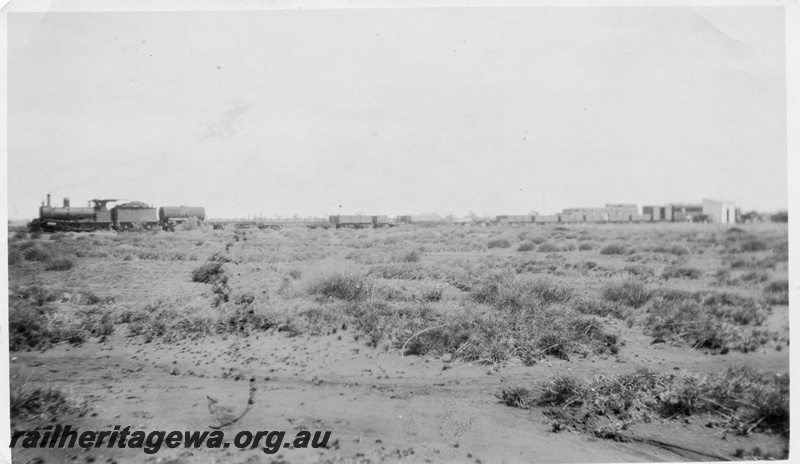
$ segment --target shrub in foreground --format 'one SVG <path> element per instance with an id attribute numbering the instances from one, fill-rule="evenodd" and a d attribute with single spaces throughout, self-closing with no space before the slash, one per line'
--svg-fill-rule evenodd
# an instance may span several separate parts
<path id="1" fill-rule="evenodd" d="M 738 430 L 757 430 L 775 433 L 788 437 L 789 429 L 789 374 L 766 374 L 749 367 L 735 365 L 718 374 L 702 375 L 685 373 L 681 375 L 661 374 L 642 368 L 629 374 L 597 376 L 587 382 L 568 375 L 556 375 L 540 383 L 541 393 L 535 400 L 539 405 L 560 407 L 546 410 L 547 414 L 563 418 L 563 410 L 569 416 L 580 419 L 582 426 L 595 432 L 614 430 L 607 427 L 614 424 L 599 424 L 607 418 L 618 421 L 617 426 L 640 420 L 649 421 L 653 417 L 671 418 L 692 416 L 698 414 L 712 414 L 726 420 L 729 427 Z M 526 408 L 534 400 L 527 394 L 523 401 L 506 401 L 507 405 Z M 503 390 L 504 396 L 513 399 L 509 391 Z"/>
<path id="2" fill-rule="evenodd" d="M 574 288 L 557 281 L 541 277 L 533 278 L 525 276 L 497 275 L 481 282 L 472 293 L 472 297 L 476 302 L 492 304 L 501 308 L 507 308 L 515 311 L 525 309 L 530 309 L 544 305 L 555 303 L 565 303 L 571 300 L 574 294 Z"/>
<path id="3" fill-rule="evenodd" d="M 326 299 L 335 299 L 347 301 L 357 301 L 362 299 L 366 296 L 367 280 L 363 275 L 356 273 L 341 271 L 333 271 L 327 273 L 312 277 L 307 284 L 306 290 L 308 294 Z"/>
<path id="4" fill-rule="evenodd" d="M 508 406 L 524 409 L 528 409 L 534 405 L 536 397 L 532 391 L 524 387 L 507 387 L 502 389 L 500 393 L 496 395 L 499 400 Z"/>
<path id="5" fill-rule="evenodd" d="M 57 421 L 68 414 L 83 415 L 90 409 L 87 400 L 63 388 L 51 386 L 38 386 L 25 384 L 11 389 L 10 396 L 10 414 L 12 418 L 21 418 L 31 420 Z"/>
<path id="6" fill-rule="evenodd" d="M 674 290 L 661 293 L 653 304 L 646 322 L 646 330 L 656 338 L 669 339 L 680 339 L 690 343 L 695 347 L 715 349 L 735 349 L 745 352 L 753 350 L 769 341 L 777 339 L 777 334 L 770 331 L 756 328 L 767 318 L 769 309 L 751 299 L 727 293 L 707 292 L 687 292 Z"/>
<path id="7" fill-rule="evenodd" d="M 470 362 L 498 363 L 514 357 L 521 359 L 524 364 L 530 365 L 547 356 L 569 359 L 574 355 L 584 355 L 608 353 L 615 354 L 618 350 L 618 337 L 606 332 L 603 323 L 596 318 L 578 313 L 566 306 L 554 305 L 540 309 L 534 313 L 510 313 L 505 310 L 481 310 L 477 308 L 453 314 L 428 314 L 434 319 L 421 326 L 412 321 L 408 321 L 406 333 L 414 336 L 397 344 L 408 354 L 450 354 L 455 358 Z M 378 325 L 385 329 L 395 324 L 385 321 Z"/>
<path id="8" fill-rule="evenodd" d="M 112 315 L 107 309 L 96 306 L 57 309 L 50 305 L 35 306 L 28 301 L 22 301 L 13 303 L 9 309 L 9 331 L 10 343 L 9 348 L 13 351 L 28 348 L 39 348 L 43 349 L 60 342 L 67 342 L 71 344 L 80 344 L 92 337 L 102 337 L 110 335 L 114 332 L 114 327 Z M 95 304 L 86 301 L 87 305 Z"/>
<path id="9" fill-rule="evenodd" d="M 612 303 L 606 301 L 586 298 L 581 298 L 572 302 L 572 307 L 577 311 L 583 314 L 605 317 L 610 316 L 620 319 L 624 319 L 626 315 L 626 312 L 623 307 L 618 304 Z"/>
<path id="10" fill-rule="evenodd" d="M 634 308 L 638 308 L 644 305 L 650 297 L 651 293 L 642 282 L 634 279 L 627 279 L 622 281 L 607 283 L 602 290 L 602 295 L 604 299 L 612 302 L 621 303 Z"/>

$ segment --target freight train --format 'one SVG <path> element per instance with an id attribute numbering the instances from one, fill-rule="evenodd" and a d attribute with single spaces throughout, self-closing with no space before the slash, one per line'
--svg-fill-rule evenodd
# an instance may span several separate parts
<path id="1" fill-rule="evenodd" d="M 216 221 L 209 223 L 216 229 L 224 229 L 230 226 L 236 229 L 257 228 L 263 230 L 269 229 L 276 230 L 287 228 L 305 227 L 312 229 L 344 228 L 357 229 L 391 227 L 407 225 L 422 226 L 456 225 L 465 226 L 489 226 L 512 225 L 516 226 L 550 224 L 577 223 L 630 223 L 651 222 L 652 214 L 619 214 L 615 215 L 603 214 L 560 213 L 552 215 L 501 215 L 491 218 L 448 218 L 425 215 L 416 216 L 410 215 L 398 216 L 394 219 L 384 215 L 340 215 L 330 216 L 328 222 L 320 221 L 265 221 L 261 220 L 241 221 Z"/>
<path id="2" fill-rule="evenodd" d="M 64 198 L 62 207 L 51 206 L 49 193 L 47 199 L 39 209 L 39 217 L 28 224 L 31 231 L 53 232 L 70 231 L 80 232 L 85 231 L 112 230 L 121 231 L 132 230 L 138 227 L 147 230 L 174 230 L 175 225 L 195 218 L 200 221 L 205 220 L 205 209 L 201 207 L 166 207 L 156 208 L 145 203 L 133 201 L 115 206 L 111 209 L 107 208 L 108 203 L 121 201 L 116 199 L 96 199 L 90 200 L 86 207 L 72 207 L 68 198 Z"/>
<path id="3" fill-rule="evenodd" d="M 644 214 L 640 214 L 635 204 L 608 204 L 601 208 L 569 208 L 558 214 L 542 215 L 532 213 L 528 215 L 500 215 L 493 217 L 477 217 L 461 218 L 443 217 L 436 214 L 404 215 L 394 218 L 384 215 L 330 215 L 328 220 L 292 221 L 266 221 L 262 220 L 238 221 L 214 221 L 207 223 L 218 230 L 231 226 L 236 229 L 252 228 L 277 230 L 292 227 L 303 227 L 311 229 L 346 228 L 358 229 L 391 227 L 403 225 L 432 226 L 449 224 L 483 226 L 600 223 L 635 223 L 659 221 L 694 220 L 692 215 L 673 215 L 669 217 L 656 213 L 653 207 L 644 207 Z M 86 207 L 71 207 L 68 198 L 64 199 L 63 207 L 50 207 L 50 194 L 39 210 L 39 218 L 32 221 L 29 226 L 31 230 L 51 232 L 59 231 L 132 230 L 138 227 L 147 230 L 158 230 L 174 231 L 175 226 L 192 220 L 205 221 L 206 213 L 204 207 L 163 207 L 157 208 L 141 202 L 130 202 L 107 208 L 108 203 L 121 201 L 114 199 L 92 199 Z M 687 210 L 685 205 L 682 210 L 688 214 L 697 212 Z M 699 219 L 703 215 L 693 214 Z"/>

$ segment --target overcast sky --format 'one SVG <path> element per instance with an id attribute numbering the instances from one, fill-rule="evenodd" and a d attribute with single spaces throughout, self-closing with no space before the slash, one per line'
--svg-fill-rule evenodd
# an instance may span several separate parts
<path id="1" fill-rule="evenodd" d="M 640 205 L 724 199 L 748 209 L 775 210 L 787 207 L 787 144 L 784 12 L 782 7 L 612 7 L 604 8 L 482 8 L 306 10 L 226 12 L 120 13 L 11 13 L 8 18 L 8 218 L 31 218 L 48 192 L 59 205 L 65 195 L 77 206 L 95 197 L 135 199 L 159 206 L 185 205 L 204 206 L 211 217 L 291 215 L 453 213 L 521 214 L 624 202 Z"/>

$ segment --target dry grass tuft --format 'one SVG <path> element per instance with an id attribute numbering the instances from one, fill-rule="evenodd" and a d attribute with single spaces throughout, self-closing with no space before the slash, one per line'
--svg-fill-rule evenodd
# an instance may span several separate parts
<path id="1" fill-rule="evenodd" d="M 73 415 L 82 416 L 91 409 L 86 399 L 63 387 L 28 384 L 22 384 L 11 389 L 10 396 L 10 414 L 12 418 L 21 418 L 29 420 L 38 420 L 49 422 L 62 420 L 67 415 Z"/>

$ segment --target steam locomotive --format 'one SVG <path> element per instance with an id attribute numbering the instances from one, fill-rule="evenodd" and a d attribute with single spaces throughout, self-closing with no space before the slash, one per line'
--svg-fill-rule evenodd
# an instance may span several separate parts
<path id="1" fill-rule="evenodd" d="M 31 231 L 53 232 L 66 231 L 80 232 L 84 231 L 115 230 L 119 231 L 132 230 L 137 227 L 141 227 L 146 230 L 174 230 L 175 225 L 182 223 L 194 218 L 200 221 L 205 220 L 205 209 L 201 207 L 166 207 L 156 208 L 145 203 L 134 201 L 118 205 L 110 209 L 107 207 L 108 203 L 121 201 L 116 199 L 93 199 L 89 201 L 86 207 L 71 207 L 69 198 L 64 198 L 62 207 L 51 206 L 49 193 L 46 200 L 39 209 L 39 217 L 28 224 Z"/>

